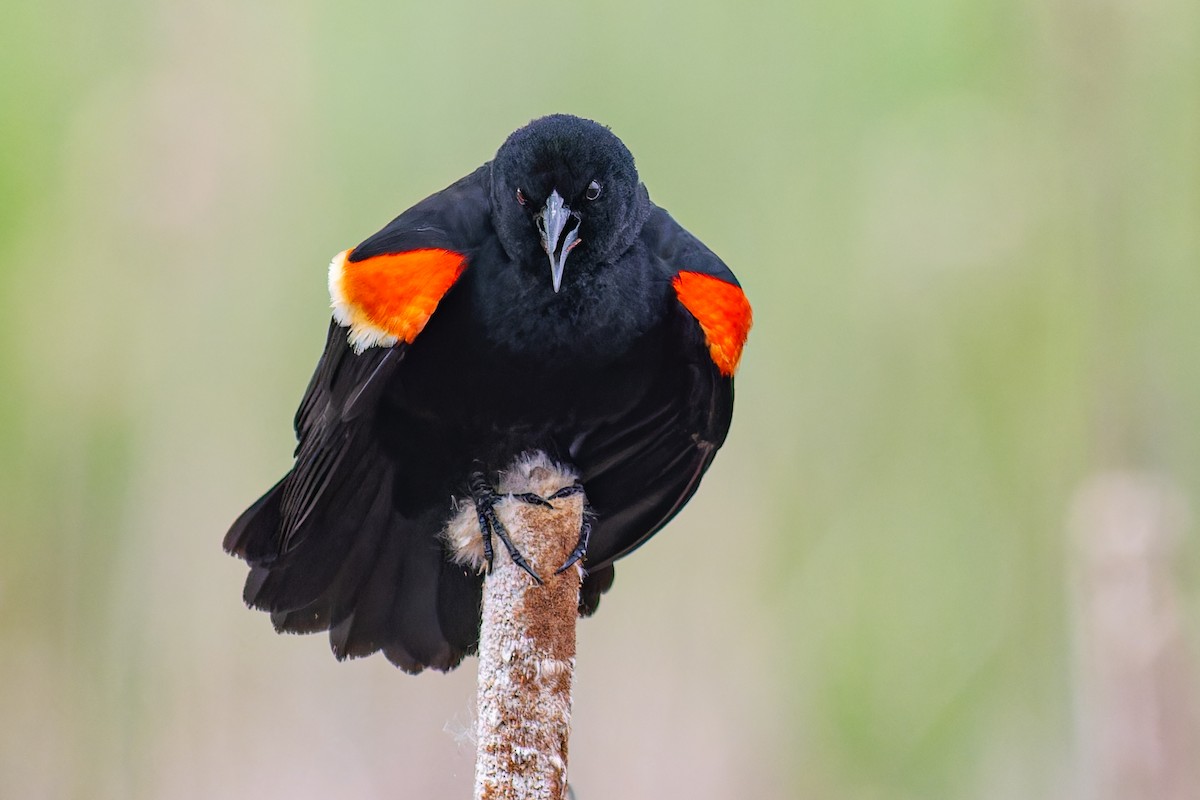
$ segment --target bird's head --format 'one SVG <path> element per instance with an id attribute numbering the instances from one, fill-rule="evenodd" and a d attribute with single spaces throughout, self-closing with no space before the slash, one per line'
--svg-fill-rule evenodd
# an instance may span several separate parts
<path id="1" fill-rule="evenodd" d="M 650 211 L 648 196 L 639 179 L 632 154 L 610 130 L 595 122 L 568 115 L 554 115 L 537 119 L 511 134 L 499 149 L 492 163 L 491 212 L 494 226 L 509 257 L 523 266 L 548 266 L 551 285 L 558 292 L 568 269 L 580 269 L 615 259 L 633 243 Z"/>

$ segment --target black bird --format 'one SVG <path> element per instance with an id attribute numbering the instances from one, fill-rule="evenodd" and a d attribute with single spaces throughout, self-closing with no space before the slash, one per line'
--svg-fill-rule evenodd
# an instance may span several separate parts
<path id="1" fill-rule="evenodd" d="M 243 597 L 250 606 L 270 612 L 276 630 L 303 633 L 328 629 L 337 658 L 382 652 L 404 670 L 451 669 L 477 646 L 482 576 L 452 560 L 441 532 L 464 497 L 487 505 L 496 474 L 522 453 L 539 450 L 575 468 L 595 517 L 584 552 L 580 612 L 590 614 L 613 581 L 613 563 L 663 527 L 691 497 L 729 430 L 733 400 L 733 378 L 751 322 L 751 309 L 732 272 L 707 247 L 651 202 L 626 145 L 600 123 L 555 114 L 534 121 L 510 135 L 489 163 L 412 207 L 358 246 L 335 257 L 328 276 L 334 311 L 325 348 L 295 417 L 296 462 L 289 473 L 235 521 L 223 545 L 251 565 Z"/>

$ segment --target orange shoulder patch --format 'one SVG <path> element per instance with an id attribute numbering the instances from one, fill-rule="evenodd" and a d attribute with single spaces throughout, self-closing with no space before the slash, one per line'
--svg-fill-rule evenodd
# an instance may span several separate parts
<path id="1" fill-rule="evenodd" d="M 329 285 L 334 317 L 339 324 L 349 329 L 349 341 L 358 353 L 372 346 L 391 346 L 401 342 L 411 343 L 422 330 L 444 295 L 460 276 L 465 266 L 465 255 L 442 249 L 421 249 L 401 253 L 377 255 L 358 261 L 349 260 L 353 250 L 346 250 L 336 256 L 330 264 Z"/>
<path id="2" fill-rule="evenodd" d="M 677 274 L 672 282 L 680 302 L 697 319 L 705 336 L 712 359 L 724 376 L 732 376 L 738 367 L 743 347 L 752 324 L 752 311 L 746 296 L 739 287 L 708 274 L 683 271 Z"/>

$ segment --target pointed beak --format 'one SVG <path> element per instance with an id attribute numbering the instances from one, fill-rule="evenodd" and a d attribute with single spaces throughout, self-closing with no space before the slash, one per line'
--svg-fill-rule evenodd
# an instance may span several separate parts
<path id="1" fill-rule="evenodd" d="M 537 219 L 542 245 L 550 260 L 553 289 L 557 294 L 561 285 L 567 254 L 582 241 L 578 236 L 580 221 L 579 214 L 570 210 L 556 190 L 551 193 Z"/>

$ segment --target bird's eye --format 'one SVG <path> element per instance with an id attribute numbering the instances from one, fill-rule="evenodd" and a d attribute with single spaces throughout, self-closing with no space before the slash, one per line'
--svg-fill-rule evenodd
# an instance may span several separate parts
<path id="1" fill-rule="evenodd" d="M 590 201 L 595 200 L 600 196 L 602 187 L 598 182 L 593 180 L 589 185 L 585 193 L 586 199 Z"/>
<path id="2" fill-rule="evenodd" d="M 526 199 L 521 190 L 518 187 L 516 190 L 516 198 L 518 203 L 523 206 L 526 205 Z"/>

